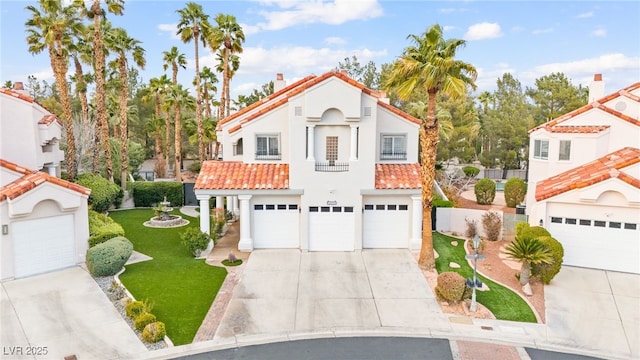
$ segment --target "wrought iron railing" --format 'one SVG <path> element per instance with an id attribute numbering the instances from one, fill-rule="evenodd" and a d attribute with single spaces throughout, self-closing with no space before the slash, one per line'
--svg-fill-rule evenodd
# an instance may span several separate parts
<path id="1" fill-rule="evenodd" d="M 256 153 L 255 158 L 257 160 L 281 160 L 281 155 L 280 153 L 274 154 L 266 154 Z"/>
<path id="2" fill-rule="evenodd" d="M 397 153 L 399 152 L 394 153 L 390 153 L 382 152 L 380 155 L 380 159 L 383 160 L 405 160 L 408 158 L 407 157 L 406 153 Z"/>
<path id="3" fill-rule="evenodd" d="M 322 172 L 344 172 L 349 171 L 349 164 L 350 163 L 346 162 L 324 161 L 326 162 L 316 162 L 315 165 L 315 171 Z"/>

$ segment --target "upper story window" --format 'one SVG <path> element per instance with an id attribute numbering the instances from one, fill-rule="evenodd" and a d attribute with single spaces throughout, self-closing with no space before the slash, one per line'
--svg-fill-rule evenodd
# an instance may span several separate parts
<path id="1" fill-rule="evenodd" d="M 382 160 L 406 160 L 406 135 L 402 134 L 403 135 L 382 135 L 381 151 L 380 158 Z"/>
<path id="2" fill-rule="evenodd" d="M 559 143 L 559 156 L 558 160 L 570 160 L 571 145 L 571 141 L 569 140 L 561 140 Z"/>
<path id="3" fill-rule="evenodd" d="M 279 135 L 274 135 L 272 134 L 268 135 L 256 135 L 256 160 L 281 160 L 281 154 L 279 146 Z"/>
<path id="4" fill-rule="evenodd" d="M 335 165 L 335 161 L 339 160 L 338 159 L 338 137 L 336 136 L 327 136 L 326 139 L 326 159 L 329 163 L 331 165 Z"/>
<path id="5" fill-rule="evenodd" d="M 233 155 L 243 155 L 243 141 L 241 137 L 233 146 Z"/>
<path id="6" fill-rule="evenodd" d="M 548 155 L 549 141 L 547 140 L 535 140 L 534 143 L 534 153 L 533 158 L 536 159 L 548 160 Z"/>

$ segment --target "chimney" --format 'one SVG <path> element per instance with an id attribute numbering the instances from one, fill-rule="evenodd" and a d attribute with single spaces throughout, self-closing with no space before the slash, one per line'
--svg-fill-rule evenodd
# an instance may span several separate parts
<path id="1" fill-rule="evenodd" d="M 285 81 L 282 73 L 277 73 L 276 75 L 276 79 L 274 83 L 274 93 L 286 87 L 286 81 Z"/>
<path id="2" fill-rule="evenodd" d="M 597 100 L 603 98 L 605 95 L 605 85 L 602 79 L 602 74 L 594 74 L 594 78 L 589 87 L 589 93 L 588 104 L 592 103 Z"/>
<path id="3" fill-rule="evenodd" d="M 13 88 L 12 90 L 18 93 L 29 96 L 29 92 L 26 90 L 25 90 L 23 82 L 16 82 L 13 84 Z"/>

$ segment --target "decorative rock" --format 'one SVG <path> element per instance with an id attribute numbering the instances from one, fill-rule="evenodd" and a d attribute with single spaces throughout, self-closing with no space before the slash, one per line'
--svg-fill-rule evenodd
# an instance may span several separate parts
<path id="1" fill-rule="evenodd" d="M 522 290 L 526 296 L 532 296 L 533 295 L 531 287 L 529 283 L 523 285 Z"/>
<path id="2" fill-rule="evenodd" d="M 450 262 L 449 265 L 452 268 L 460 268 L 460 265 L 454 262 Z"/>
<path id="3" fill-rule="evenodd" d="M 434 250 L 434 259 L 437 259 L 439 256 L 438 252 Z"/>
<path id="4" fill-rule="evenodd" d="M 458 243 L 457 241 L 453 241 L 452 240 L 451 245 L 455 247 L 456 245 L 457 247 Z"/>

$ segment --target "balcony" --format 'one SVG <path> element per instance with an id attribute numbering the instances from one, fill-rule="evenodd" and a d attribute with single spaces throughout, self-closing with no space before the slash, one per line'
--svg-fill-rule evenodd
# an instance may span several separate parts
<path id="1" fill-rule="evenodd" d="M 346 162 L 324 161 L 326 162 L 315 162 L 315 171 L 320 172 L 345 172 L 349 171 L 349 164 L 350 163 Z"/>
<path id="2" fill-rule="evenodd" d="M 264 153 L 256 153 L 255 155 L 255 159 L 258 160 L 281 160 L 281 154 L 279 153 L 270 153 L 272 154 Z"/>
<path id="3" fill-rule="evenodd" d="M 383 160 L 406 160 L 407 158 L 406 152 L 401 153 L 399 152 L 392 153 L 382 152 L 380 155 L 380 159 Z"/>

